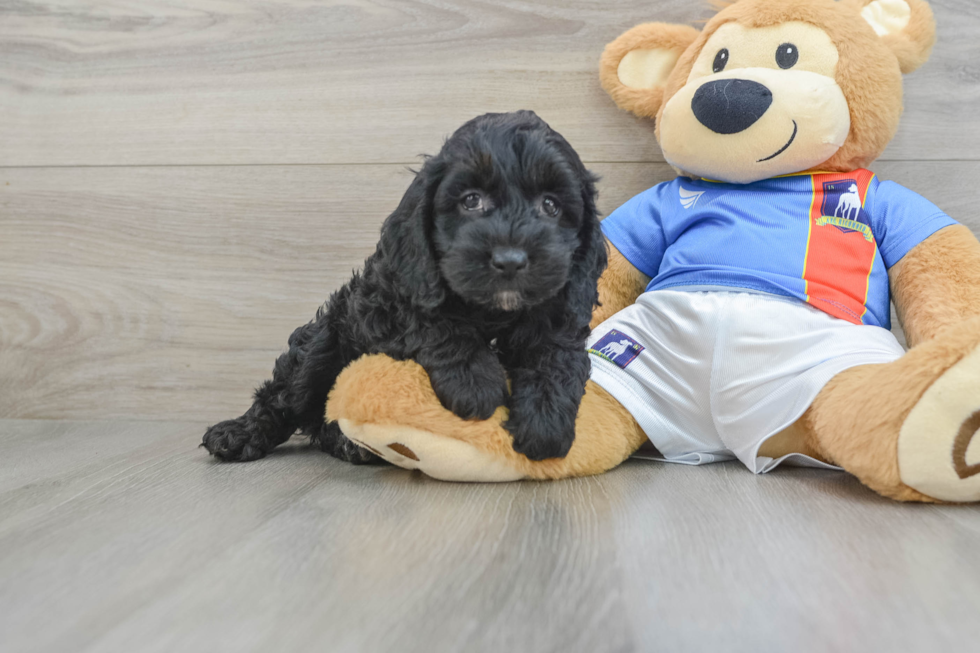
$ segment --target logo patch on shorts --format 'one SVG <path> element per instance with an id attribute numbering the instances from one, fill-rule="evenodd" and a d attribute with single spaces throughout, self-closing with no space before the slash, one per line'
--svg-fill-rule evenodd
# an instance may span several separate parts
<path id="1" fill-rule="evenodd" d="M 592 345 L 588 352 L 615 364 L 624 370 L 645 348 L 628 336 L 617 330 L 613 330 Z"/>

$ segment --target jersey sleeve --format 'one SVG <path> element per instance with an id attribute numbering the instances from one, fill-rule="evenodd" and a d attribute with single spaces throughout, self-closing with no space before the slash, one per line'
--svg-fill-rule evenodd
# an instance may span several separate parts
<path id="1" fill-rule="evenodd" d="M 601 227 L 605 236 L 631 264 L 647 276 L 652 278 L 657 277 L 666 248 L 666 242 L 661 217 L 662 198 L 668 182 L 654 187 L 634 197 L 622 205 L 601 222 Z"/>
<path id="2" fill-rule="evenodd" d="M 934 204 L 920 195 L 894 182 L 886 181 L 880 183 L 873 190 L 873 204 L 870 211 L 873 232 L 886 268 L 890 268 L 898 262 L 917 245 L 940 229 L 957 223 Z"/>

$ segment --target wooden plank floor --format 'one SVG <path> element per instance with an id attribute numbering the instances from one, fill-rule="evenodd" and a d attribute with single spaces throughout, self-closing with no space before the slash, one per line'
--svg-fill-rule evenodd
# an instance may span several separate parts
<path id="1" fill-rule="evenodd" d="M 672 175 L 654 140 L 652 124 L 618 111 L 598 86 L 597 61 L 604 44 L 632 25 L 649 20 L 692 23 L 711 14 L 705 3 L 686 0 L 235 0 L 21 0 L 0 2 L 0 419 L 0 551 L 0 652 L 285 651 L 968 651 L 980 640 L 980 507 L 901 506 L 879 498 L 842 473 L 784 469 L 760 478 L 730 464 L 691 468 L 633 461 L 602 477 L 547 484 L 452 485 L 386 467 L 349 467 L 295 443 L 256 463 L 220 466 L 195 447 L 206 423 L 240 413 L 286 339 L 373 249 L 379 226 L 409 184 L 406 170 L 462 122 L 482 112 L 532 108 L 563 134 L 599 174 L 602 212 Z M 980 5 L 974 0 L 933 0 L 941 37 L 930 62 L 906 81 L 906 114 L 898 134 L 874 171 L 920 192 L 980 233 L 976 194 L 980 172 Z"/>
<path id="2" fill-rule="evenodd" d="M 972 650 L 980 637 L 980 512 L 973 508 L 901 505 L 879 498 L 842 473 L 789 468 L 757 478 L 736 463 L 690 468 L 635 460 L 604 476 L 560 482 L 475 485 L 446 484 L 391 467 L 353 467 L 296 442 L 261 461 L 238 465 L 214 463 L 193 446 L 203 427 L 200 423 L 3 420 L 0 431 L 0 650 L 13 652 L 254 651 L 896 651 Z"/>

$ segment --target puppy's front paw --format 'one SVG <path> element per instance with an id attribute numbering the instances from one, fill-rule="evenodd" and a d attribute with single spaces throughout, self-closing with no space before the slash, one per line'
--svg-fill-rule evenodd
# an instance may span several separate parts
<path id="1" fill-rule="evenodd" d="M 266 451 L 254 443 L 254 439 L 245 420 L 239 418 L 221 422 L 208 428 L 203 438 L 202 445 L 213 455 L 221 460 L 241 462 L 255 460 L 265 456 Z"/>
<path id="2" fill-rule="evenodd" d="M 575 417 L 578 411 L 578 403 L 570 396 L 566 397 L 532 385 L 519 384 L 510 400 L 510 415 L 504 426 L 514 438 L 514 451 L 523 454 L 532 460 L 544 460 L 548 458 L 564 458 L 575 439 Z"/>
<path id="3" fill-rule="evenodd" d="M 512 404 L 509 418 L 503 426 L 512 434 L 514 450 L 532 460 L 537 461 L 553 458 L 564 458 L 572 446 L 575 436 L 575 408 L 571 407 L 566 411 L 559 409 L 553 411 L 537 408 L 530 402 L 523 402 L 516 397 Z"/>
<path id="4" fill-rule="evenodd" d="M 504 404 L 507 396 L 506 373 L 497 361 L 493 359 L 492 364 L 474 364 L 463 366 L 437 369 L 430 372 L 430 380 L 436 394 L 442 405 L 461 418 L 484 420 L 489 419 L 498 407 Z"/>
<path id="5" fill-rule="evenodd" d="M 375 463 L 382 461 L 378 456 L 347 438 L 336 421 L 325 423 L 319 430 L 311 435 L 311 444 L 318 447 L 323 451 L 338 459 L 357 465 Z"/>

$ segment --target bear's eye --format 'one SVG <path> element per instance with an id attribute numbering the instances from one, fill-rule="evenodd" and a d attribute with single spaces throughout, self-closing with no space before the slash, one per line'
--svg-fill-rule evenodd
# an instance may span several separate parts
<path id="1" fill-rule="evenodd" d="M 784 43 L 777 48 L 776 55 L 776 61 L 780 68 L 785 69 L 792 68 L 798 62 L 799 56 L 799 52 L 796 46 L 790 43 Z"/>
<path id="2" fill-rule="evenodd" d="M 729 49 L 721 49 L 716 55 L 713 64 L 713 72 L 716 73 L 722 72 L 725 68 L 729 60 Z"/>

